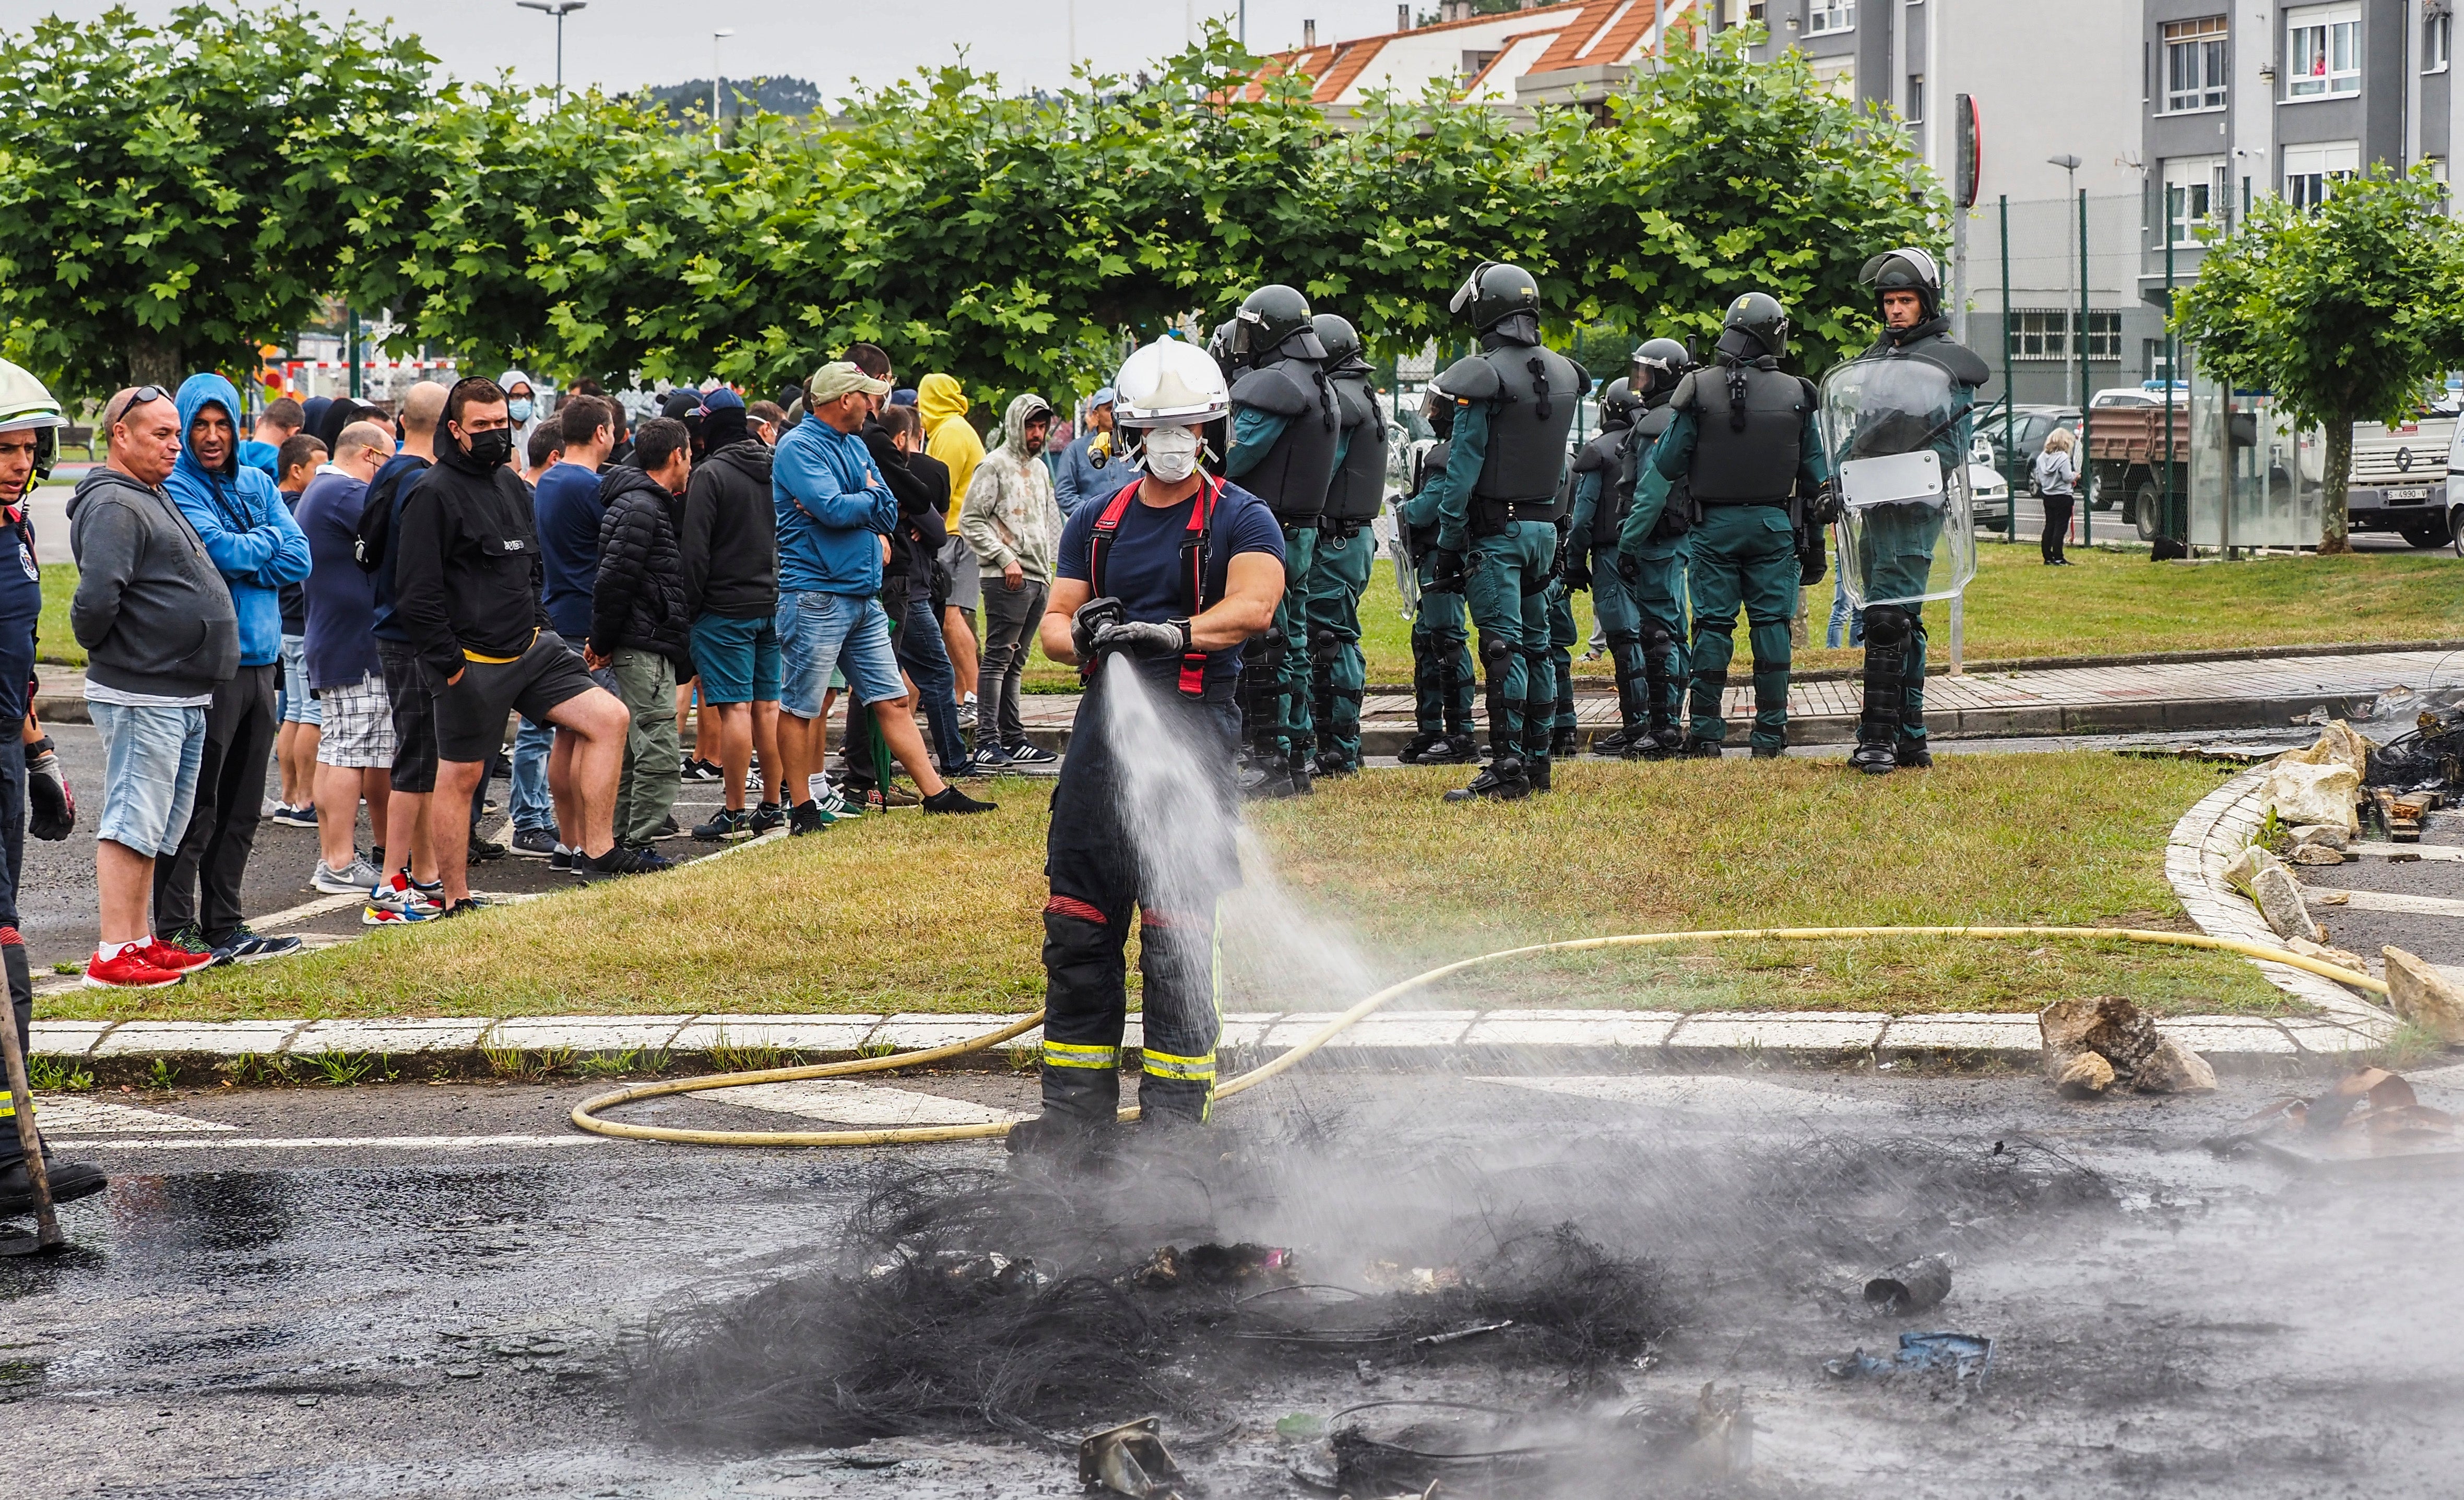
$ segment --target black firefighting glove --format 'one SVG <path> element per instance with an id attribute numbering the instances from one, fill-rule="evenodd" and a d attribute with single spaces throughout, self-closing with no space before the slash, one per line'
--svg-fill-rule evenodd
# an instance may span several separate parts
<path id="1" fill-rule="evenodd" d="M 29 812 L 28 832 L 37 838 L 49 841 L 64 841 L 76 827 L 76 806 L 73 793 L 60 768 L 52 739 L 47 735 L 25 747 Z"/>
<path id="2" fill-rule="evenodd" d="M 1106 627 L 1122 622 L 1126 609 L 1118 598 L 1101 597 L 1089 599 L 1072 615 L 1071 633 L 1073 652 L 1081 665 L 1091 665 L 1095 654 L 1097 637 Z"/>
<path id="3" fill-rule="evenodd" d="M 1122 621 L 1105 626 L 1097 635 L 1093 647 L 1099 654 L 1119 652 L 1149 659 L 1173 658 L 1185 655 L 1191 648 L 1190 623 L 1185 619 L 1163 622 Z"/>

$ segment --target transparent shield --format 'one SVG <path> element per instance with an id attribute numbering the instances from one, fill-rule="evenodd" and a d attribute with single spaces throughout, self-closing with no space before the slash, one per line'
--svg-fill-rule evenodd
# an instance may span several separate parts
<path id="1" fill-rule="evenodd" d="M 1851 360 L 1828 373 L 1820 387 L 1819 425 L 1844 511 L 1837 530 L 1839 572 L 1845 591 L 1855 607 L 1955 598 L 1974 576 L 1976 561 L 1971 481 L 1966 453 L 1969 395 L 1942 367 L 1915 358 Z"/>

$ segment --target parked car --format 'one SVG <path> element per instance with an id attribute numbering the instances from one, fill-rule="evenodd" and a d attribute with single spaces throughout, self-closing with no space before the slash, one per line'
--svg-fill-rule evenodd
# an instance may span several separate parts
<path id="1" fill-rule="evenodd" d="M 2038 494 L 2031 469 L 2053 431 L 2067 429 L 2076 435 L 2079 425 L 2079 412 L 2077 406 L 2022 404 L 2014 408 L 2009 424 L 2013 452 L 2006 455 L 2003 451 L 2005 425 L 1998 413 L 1980 422 L 1976 429 L 1979 440 L 1988 446 L 1988 455 L 1984 460 L 2007 475 L 2013 475 L 2032 498 Z"/>
<path id="2" fill-rule="evenodd" d="M 2355 423 L 2347 497 L 2349 530 L 2393 532 L 2416 549 L 2447 545 L 2453 537 L 2452 481 L 2447 472 L 2455 463 L 2459 424 L 2455 417 L 2437 415 L 2434 410 L 2394 424 Z"/>
<path id="3" fill-rule="evenodd" d="M 2002 473 L 1991 461 L 1991 449 L 1980 440 L 1972 445 L 1969 471 L 1971 494 L 1971 520 L 1976 529 L 1999 533 L 2007 531 L 2012 522 L 2012 490 Z"/>

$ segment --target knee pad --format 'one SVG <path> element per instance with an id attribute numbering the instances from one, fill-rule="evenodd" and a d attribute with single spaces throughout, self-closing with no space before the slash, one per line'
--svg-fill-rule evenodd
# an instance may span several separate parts
<path id="1" fill-rule="evenodd" d="M 1493 635 L 1483 634 L 1480 643 L 1480 655 L 1483 662 L 1493 668 L 1502 664 L 1516 654 L 1519 648 Z"/>
<path id="2" fill-rule="evenodd" d="M 1732 642 L 1735 626 L 1734 620 L 1715 620 L 1704 619 L 1696 620 L 1693 639 L 1698 644 L 1705 636 L 1716 636 Z"/>
<path id="3" fill-rule="evenodd" d="M 1666 652 L 1677 644 L 1677 637 L 1663 625 L 1655 622 L 1649 625 L 1642 638 L 1642 643 L 1647 651 L 1656 656 Z"/>
<path id="4" fill-rule="evenodd" d="M 1642 644 L 1642 638 L 1638 632 L 1631 630 L 1620 630 L 1604 633 L 1604 641 L 1607 646 L 1613 650 L 1622 647 L 1635 647 Z"/>
<path id="5" fill-rule="evenodd" d="M 1888 650 L 1903 649 L 1915 634 L 1917 620 L 1913 613 L 1900 604 L 1868 605 L 1863 615 L 1867 646 Z"/>

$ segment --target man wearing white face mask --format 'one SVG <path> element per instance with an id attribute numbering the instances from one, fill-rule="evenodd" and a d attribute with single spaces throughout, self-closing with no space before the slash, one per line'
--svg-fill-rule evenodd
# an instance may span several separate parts
<path id="1" fill-rule="evenodd" d="M 503 373 L 496 382 L 508 395 L 508 414 L 513 425 L 515 454 L 519 458 L 526 455 L 532 434 L 540 426 L 545 416 L 545 403 L 539 400 L 534 383 L 524 372 L 514 368 Z"/>
<path id="2" fill-rule="evenodd" d="M 1014 1150 L 1101 1153 L 1115 1125 L 1126 1008 L 1124 949 L 1133 911 L 1139 915 L 1143 986 L 1141 1124 L 1154 1129 L 1204 1121 L 1213 1097 L 1218 1019 L 1211 967 L 1216 901 L 1241 881 L 1232 831 L 1239 802 L 1232 772 L 1242 720 L 1233 697 L 1243 644 L 1270 628 L 1285 584 L 1283 530 L 1264 499 L 1199 469 L 1200 428 L 1231 409 L 1222 374 L 1204 352 L 1168 337 L 1134 353 L 1118 374 L 1115 420 L 1126 458 L 1141 439 L 1144 477 L 1071 515 L 1063 531 L 1040 642 L 1052 661 L 1078 663 L 1088 683 L 1051 808 L 1046 867 L 1051 888 L 1045 914 L 1047 997 L 1043 1047 L 1044 1115 L 1012 1132 Z M 1176 812 L 1169 869 L 1147 867 L 1123 805 L 1129 789 L 1108 728 L 1127 673 L 1134 673 L 1173 739 L 1197 762 L 1191 794 L 1213 804 Z"/>

